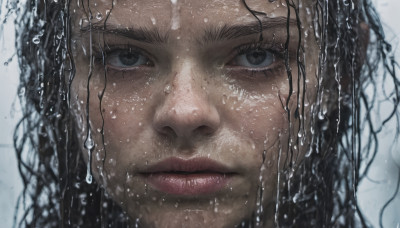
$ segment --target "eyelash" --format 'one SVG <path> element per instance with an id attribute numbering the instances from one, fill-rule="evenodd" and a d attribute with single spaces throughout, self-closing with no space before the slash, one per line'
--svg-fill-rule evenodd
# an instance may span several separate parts
<path id="1" fill-rule="evenodd" d="M 124 44 L 120 45 L 107 45 L 101 49 L 98 47 L 93 47 L 93 51 L 95 60 L 96 61 L 102 64 L 103 64 L 103 58 L 109 56 L 113 53 L 119 51 L 124 51 L 129 50 L 136 53 L 143 55 L 147 58 L 152 62 L 154 62 L 152 56 L 148 53 L 142 49 L 136 47 L 128 44 Z M 105 62 L 108 60 L 104 60 Z"/>
<path id="2" fill-rule="evenodd" d="M 253 42 L 251 43 L 245 44 L 235 48 L 236 54 L 235 56 L 245 54 L 251 51 L 258 50 L 268 51 L 270 52 L 279 58 L 283 59 L 284 57 L 284 48 L 276 44 L 267 44 L 263 42 Z"/>
<path id="3" fill-rule="evenodd" d="M 269 72 L 279 69 L 283 65 L 283 61 L 285 54 L 285 50 L 283 46 L 276 43 L 272 44 L 260 41 L 256 42 L 253 42 L 241 45 L 235 48 L 234 51 L 233 57 L 230 58 L 230 62 L 242 55 L 258 50 L 268 52 L 274 56 L 274 60 L 272 64 L 266 67 L 249 67 L 233 66 L 236 67 L 241 68 L 240 70 L 242 73 L 250 78 L 254 78 L 255 74 L 263 73 L 265 75 L 269 74 Z M 231 73 L 236 71 L 230 71 L 233 67 L 228 68 Z"/>
<path id="4" fill-rule="evenodd" d="M 266 44 L 263 42 L 254 42 L 246 44 L 240 46 L 236 48 L 236 55 L 242 55 L 247 53 L 251 51 L 258 50 L 262 50 L 269 51 L 274 54 L 278 55 L 279 57 L 283 56 L 283 49 L 277 45 L 272 45 Z"/>

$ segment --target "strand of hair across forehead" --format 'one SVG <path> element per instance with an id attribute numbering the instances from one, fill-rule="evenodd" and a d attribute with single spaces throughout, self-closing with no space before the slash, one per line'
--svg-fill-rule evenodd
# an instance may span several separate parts
<path id="1" fill-rule="evenodd" d="M 243 3 L 246 9 L 255 17 L 258 22 L 259 26 L 259 41 L 263 41 L 263 29 L 261 20 L 259 19 L 257 15 L 267 16 L 266 15 L 266 13 L 253 10 L 247 5 L 246 0 L 242 0 Z"/>

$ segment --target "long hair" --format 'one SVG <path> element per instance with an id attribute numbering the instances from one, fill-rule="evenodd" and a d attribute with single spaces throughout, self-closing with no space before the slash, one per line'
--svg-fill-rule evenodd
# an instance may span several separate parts
<path id="1" fill-rule="evenodd" d="M 298 99 L 300 109 L 290 110 L 286 106 L 288 117 L 294 116 L 301 125 L 297 135 L 291 136 L 297 144 L 308 143 L 310 149 L 299 164 L 293 164 L 290 154 L 292 150 L 282 152 L 289 154 L 284 166 L 279 173 L 280 187 L 277 191 L 275 224 L 281 227 L 369 227 L 357 204 L 357 188 L 361 179 L 365 176 L 378 150 L 378 133 L 389 120 L 399 116 L 399 79 L 395 74 L 396 63 L 391 55 L 390 44 L 386 42 L 383 30 L 377 14 L 369 0 L 337 0 L 333 1 L 317 0 L 312 1 L 312 8 L 314 36 L 320 48 L 318 72 L 314 75 L 305 75 L 307 65 L 301 60 L 306 50 L 300 44 L 304 36 L 299 15 L 300 7 L 298 1 L 286 0 L 286 5 L 296 14 L 300 39 L 297 54 L 298 85 L 304 88 L 307 77 L 318 77 L 317 102 L 313 104 L 311 116 L 311 129 L 306 129 L 304 122 L 304 101 L 293 96 L 289 99 Z M 71 49 L 70 0 L 47 1 L 32 0 L 9 5 L 9 10 L 16 14 L 16 45 L 20 71 L 19 91 L 23 117 L 17 125 L 14 136 L 14 145 L 18 160 L 18 166 L 24 187 L 16 209 L 25 212 L 13 222 L 15 226 L 36 227 L 101 227 L 129 227 L 135 221 L 129 221 L 128 217 L 97 183 L 88 184 L 85 180 L 87 167 L 82 158 L 75 130 L 77 124 L 70 112 L 70 87 L 75 75 L 75 65 Z M 377 125 L 370 115 L 376 101 L 366 94 L 366 88 L 381 80 L 390 81 L 394 85 L 393 90 L 385 93 L 392 106 L 392 114 Z M 253 221 L 243 222 L 243 226 L 262 226 L 262 214 L 255 212 Z M 243 0 L 242 2 L 256 18 L 261 12 L 252 11 Z M 287 66 L 287 74 L 291 85 L 291 68 Z M 286 62 L 290 58 L 286 50 Z M 364 140 L 369 143 L 364 147 Z M 292 92 L 301 88 L 293 88 Z M 374 88 L 375 93 L 380 88 Z"/>

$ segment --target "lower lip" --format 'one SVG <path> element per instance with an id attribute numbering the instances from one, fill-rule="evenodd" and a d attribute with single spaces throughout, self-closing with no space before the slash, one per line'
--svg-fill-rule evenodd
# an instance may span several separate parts
<path id="1" fill-rule="evenodd" d="M 213 193 L 218 191 L 222 189 L 226 186 L 229 179 L 232 175 L 228 174 L 216 173 L 201 173 L 187 174 L 165 173 L 155 173 L 147 175 L 146 174 L 146 178 L 149 183 L 158 190 L 164 192 L 168 194 L 179 195 L 200 195 Z"/>

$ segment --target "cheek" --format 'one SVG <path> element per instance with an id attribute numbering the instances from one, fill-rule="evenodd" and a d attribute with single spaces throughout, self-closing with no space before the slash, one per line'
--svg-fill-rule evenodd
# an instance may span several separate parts
<path id="1" fill-rule="evenodd" d="M 235 96 L 227 97 L 226 105 L 227 107 L 222 114 L 224 119 L 231 127 L 233 129 L 245 138 L 251 139 L 259 149 L 263 150 L 269 147 L 278 140 L 280 133 L 286 132 L 287 128 L 287 117 L 278 96 L 255 96 L 247 95 L 247 99 L 239 99 Z"/>

